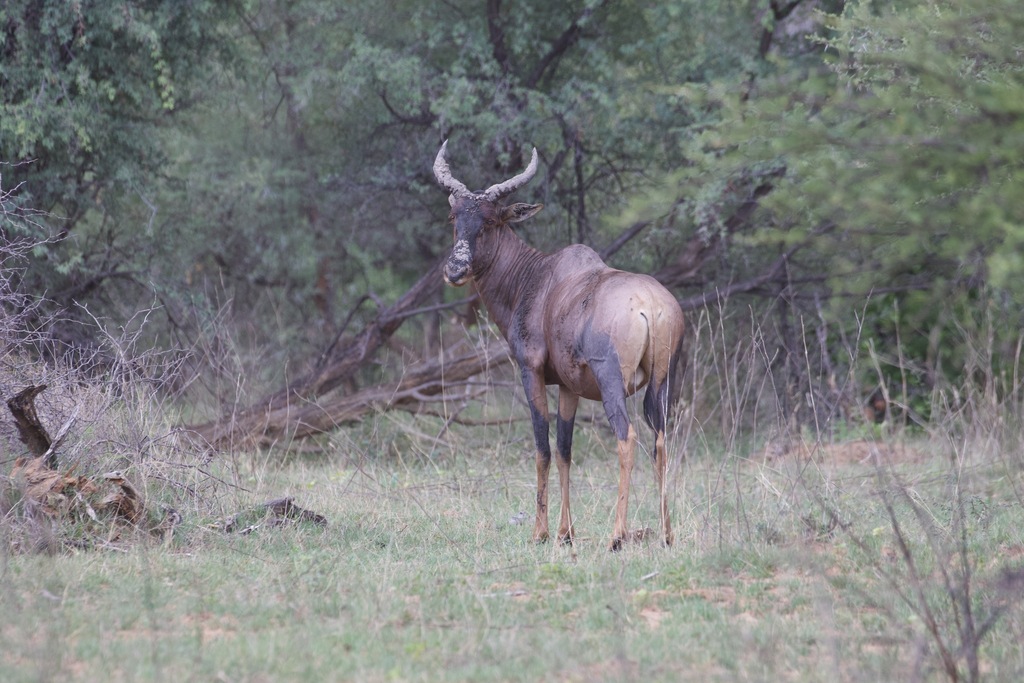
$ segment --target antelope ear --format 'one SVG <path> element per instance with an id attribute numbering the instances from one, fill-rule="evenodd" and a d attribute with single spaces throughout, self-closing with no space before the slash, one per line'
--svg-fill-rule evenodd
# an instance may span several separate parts
<path id="1" fill-rule="evenodd" d="M 503 222 L 510 223 L 517 223 L 525 220 L 533 216 L 543 208 L 543 204 L 536 204 L 517 203 L 502 208 L 501 217 Z"/>

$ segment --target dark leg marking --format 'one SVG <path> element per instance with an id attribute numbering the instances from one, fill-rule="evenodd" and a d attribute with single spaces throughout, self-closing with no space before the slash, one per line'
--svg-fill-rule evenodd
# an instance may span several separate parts
<path id="1" fill-rule="evenodd" d="M 666 416 L 669 394 L 669 383 L 675 376 L 676 365 L 679 359 L 678 347 L 671 360 L 667 376 L 663 380 L 653 376 L 644 397 L 644 416 L 647 423 L 655 432 L 655 448 L 652 453 L 655 467 L 655 476 L 659 494 L 663 541 L 666 546 L 672 545 L 673 535 L 668 507 L 666 474 L 667 476 Z"/>
<path id="2" fill-rule="evenodd" d="M 547 487 L 551 458 L 547 401 L 544 384 L 531 372 L 523 368 L 522 375 L 523 383 L 531 413 L 536 453 L 537 486 L 536 505 L 536 517 L 534 533 L 534 541 L 541 542 L 548 540 L 548 516 L 547 512 L 548 502 Z"/>

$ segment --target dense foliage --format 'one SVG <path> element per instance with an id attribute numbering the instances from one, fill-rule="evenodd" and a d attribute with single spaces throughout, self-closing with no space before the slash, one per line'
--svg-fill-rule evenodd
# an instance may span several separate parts
<path id="1" fill-rule="evenodd" d="M 19 0 L 0 11 L 0 190 L 16 189 L 19 204 L 47 211 L 46 232 L 24 279 L 30 290 L 73 319 L 78 306 L 121 323 L 157 302 L 164 316 L 149 316 L 154 344 L 190 344 L 216 320 L 276 358 L 273 368 L 316 355 L 339 334 L 414 282 L 447 248 L 444 200 L 429 172 L 434 153 L 447 137 L 457 175 L 480 186 L 519 171 L 531 144 L 539 149 L 543 168 L 521 199 L 545 203 L 545 212 L 523 227 L 527 239 L 543 249 L 578 240 L 603 249 L 631 227 L 635 236 L 610 258 L 615 265 L 654 272 L 686 302 L 752 306 L 777 349 L 766 354 L 785 370 L 794 415 L 807 420 L 805 395 L 815 394 L 828 412 L 842 397 L 850 356 L 875 348 L 885 381 L 900 384 L 907 405 L 944 379 L 980 365 L 966 338 L 979 331 L 992 342 L 982 365 L 990 371 L 1010 362 L 1021 325 L 1024 151 L 1024 7 L 1013 0 L 862 2 L 808 0 L 537 3 L 526 0 L 332 3 L 321 0 L 163 3 Z M 51 332 L 73 344 L 88 344 L 88 328 L 62 326 Z M 880 379 L 856 377 L 857 392 Z"/>
<path id="2" fill-rule="evenodd" d="M 911 409 L 927 413 L 922 397 L 946 377 L 1013 363 L 1020 334 L 1024 290 L 1020 289 L 1021 241 L 1024 237 L 1024 164 L 1024 69 L 1021 64 L 1024 9 L 1011 0 L 972 0 L 960 3 L 921 3 L 875 14 L 868 4 L 853 5 L 841 16 L 828 18 L 823 64 L 803 70 L 780 60 L 775 76 L 759 80 L 757 95 L 745 99 L 725 89 L 707 93 L 722 111 L 721 121 L 702 137 L 708 157 L 685 177 L 690 186 L 707 182 L 707 176 L 731 179 L 776 173 L 774 186 L 743 245 L 744 252 L 775 253 L 797 249 L 788 263 L 790 278 L 779 294 L 851 337 L 866 322 L 865 340 L 873 343 L 882 360 L 883 376 L 904 392 Z M 969 339 L 987 339 L 988 348 L 972 348 Z"/>
<path id="3" fill-rule="evenodd" d="M 0 168 L 4 190 L 17 189 L 17 202 L 47 214 L 35 260 L 24 285 L 35 294 L 50 297 L 58 308 L 107 303 L 117 280 L 145 281 L 153 250 L 143 245 L 157 238 L 152 221 L 143 217 L 157 213 L 156 197 L 168 159 L 161 137 L 177 111 L 187 108 L 194 97 L 193 86 L 214 60 L 228 61 L 230 44 L 218 33 L 223 20 L 233 15 L 231 3 L 199 0 L 179 3 L 34 0 L 16 0 L 0 5 Z M 68 341 L 86 344 L 87 338 L 76 332 Z M 137 292 L 125 305 L 127 309 L 139 304 Z M 53 333 L 71 333 L 65 324 Z"/>

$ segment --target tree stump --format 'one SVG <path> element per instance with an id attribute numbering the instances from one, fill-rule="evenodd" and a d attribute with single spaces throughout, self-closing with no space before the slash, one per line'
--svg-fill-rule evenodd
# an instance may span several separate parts
<path id="1" fill-rule="evenodd" d="M 33 385 L 26 388 L 8 400 L 7 404 L 15 420 L 20 439 L 28 448 L 32 455 L 37 457 L 46 456 L 46 463 L 48 467 L 55 470 L 58 466 L 56 454 L 52 448 L 52 440 L 39 420 L 34 402 L 36 397 L 46 389 L 47 385 Z"/>

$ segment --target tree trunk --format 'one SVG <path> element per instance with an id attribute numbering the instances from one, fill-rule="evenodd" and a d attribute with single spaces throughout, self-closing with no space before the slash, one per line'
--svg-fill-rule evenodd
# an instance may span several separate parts
<path id="1" fill-rule="evenodd" d="M 21 441 L 25 444 L 32 455 L 38 457 L 47 456 L 46 465 L 51 469 L 57 469 L 58 464 L 55 452 L 52 447 L 52 440 L 38 417 L 34 402 L 36 397 L 46 389 L 48 385 L 28 386 L 7 401 L 8 407 L 14 417 Z"/>

